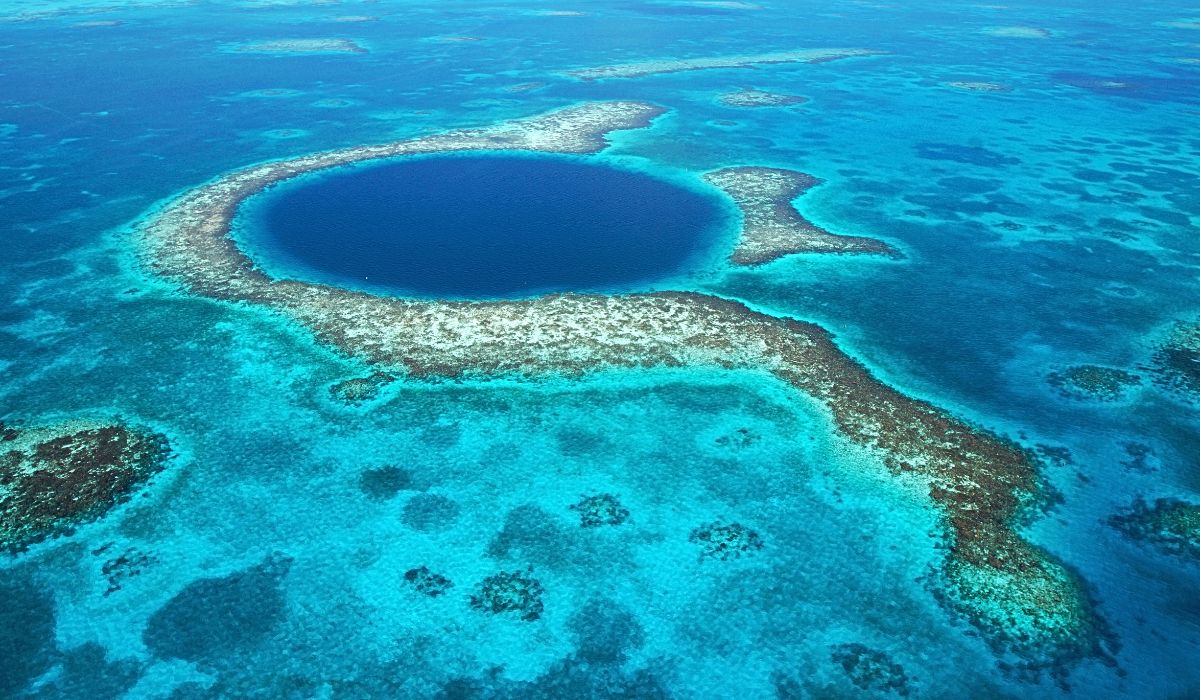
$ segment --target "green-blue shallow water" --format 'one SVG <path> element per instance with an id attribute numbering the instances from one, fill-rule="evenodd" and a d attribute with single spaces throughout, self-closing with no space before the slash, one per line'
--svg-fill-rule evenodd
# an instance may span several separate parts
<path id="1" fill-rule="evenodd" d="M 1184 546 L 1161 548 L 1109 524 L 1138 498 L 1200 501 L 1200 429 L 1194 388 L 1161 379 L 1162 345 L 1176 322 L 1196 321 L 1200 209 L 1200 17 L 1194 3 L 976 2 L 613 2 L 531 3 L 77 2 L 0 3 L 0 421 L 121 415 L 167 432 L 176 456 L 141 494 L 94 523 L 0 560 L 0 697 L 175 698 L 639 697 L 1188 698 L 1200 694 L 1199 564 Z M 488 124 L 600 98 L 646 100 L 671 110 L 647 129 L 620 133 L 603 156 L 679 173 L 748 164 L 792 168 L 826 181 L 796 202 L 807 217 L 830 231 L 895 240 L 906 259 L 798 256 L 757 268 L 672 272 L 679 287 L 740 299 L 760 310 L 819 322 L 882 380 L 1037 451 L 1056 503 L 1023 531 L 1082 576 L 1118 647 L 1115 666 L 1085 658 L 1054 674 L 1022 672 L 936 601 L 929 575 L 942 555 L 939 523 L 919 484 L 899 488 L 874 457 L 845 445 L 824 412 L 761 375 L 680 369 L 527 382 L 393 382 L 356 406 L 335 400 L 329 388 L 375 370 L 315 343 L 304 329 L 255 308 L 191 298 L 138 267 L 128 224 L 164 198 L 251 163 Z M 823 46 L 864 46 L 887 54 L 815 65 L 782 64 L 583 82 L 563 70 L 645 60 L 751 54 Z M 538 619 L 483 612 L 470 601 L 481 583 L 502 572 L 539 582 Z M 758 537 L 740 558 L 707 557 L 695 534 L 714 522 L 742 524 Z M 1062 383 L 1072 367 L 1119 367 L 1141 380 L 1112 399 Z M 297 38 L 349 38 L 364 51 L 303 54 L 238 52 L 244 43 Z M 810 99 L 794 107 L 732 108 L 719 96 L 747 87 Z M 614 497 L 602 526 L 584 527 L 585 496 Z M 970 82 L 995 83 L 1002 91 L 962 89 Z M 1183 375 L 1191 355 L 1168 355 Z"/>

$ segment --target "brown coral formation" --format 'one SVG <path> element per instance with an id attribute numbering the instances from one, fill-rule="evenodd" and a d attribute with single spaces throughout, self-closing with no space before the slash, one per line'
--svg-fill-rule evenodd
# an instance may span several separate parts
<path id="1" fill-rule="evenodd" d="M 771 374 L 822 403 L 846 440 L 876 450 L 894 478 L 926 489 L 932 504 L 943 514 L 948 553 L 939 574 L 947 604 L 965 613 L 998 648 L 1044 665 L 1096 652 L 1102 635 L 1081 582 L 1049 554 L 1019 537 L 1015 529 L 1021 511 L 1038 501 L 1041 488 L 1032 456 L 1014 445 L 965 424 L 932 405 L 906 396 L 875 379 L 865 367 L 844 354 L 820 326 L 757 312 L 737 302 L 699 293 L 667 292 L 615 296 L 564 294 L 526 300 L 433 302 L 378 296 L 317 284 L 271 278 L 255 267 L 228 235 L 238 204 L 262 188 L 305 172 L 373 158 L 472 149 L 591 152 L 603 149 L 606 132 L 643 126 L 663 110 L 638 102 L 589 103 L 530 119 L 382 145 L 353 148 L 258 165 L 232 173 L 183 194 L 159 208 L 136 227 L 146 265 L 197 295 L 260 305 L 305 325 L 324 343 L 412 378 L 558 374 L 579 375 L 602 369 L 695 366 L 754 369 Z"/>
<path id="2" fill-rule="evenodd" d="M 120 423 L 100 423 L 88 421 L 72 421 L 55 425 L 26 428 L 2 428 L 3 440 L 0 444 L 0 550 L 18 552 L 48 537 L 69 532 L 73 527 L 100 517 L 114 506 L 126 500 L 148 479 L 163 468 L 168 451 L 165 436 L 135 429 Z"/>
<path id="3" fill-rule="evenodd" d="M 737 265 L 755 265 L 765 263 L 793 253 L 863 253 L 882 254 L 898 257 L 898 252 L 878 239 L 833 234 L 811 223 L 791 204 L 793 200 L 821 182 L 816 178 L 801 172 L 784 169 L 746 166 L 721 169 L 705 174 L 705 180 L 726 192 L 737 204 L 743 216 L 741 235 L 730 259 Z"/>

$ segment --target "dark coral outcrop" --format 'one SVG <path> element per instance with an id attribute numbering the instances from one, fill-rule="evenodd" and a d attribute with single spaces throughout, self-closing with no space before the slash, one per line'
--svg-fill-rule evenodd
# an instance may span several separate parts
<path id="1" fill-rule="evenodd" d="M 474 609 L 491 614 L 515 614 L 523 621 L 537 621 L 545 609 L 542 599 L 543 588 L 540 582 L 532 576 L 531 572 L 513 571 L 515 572 L 503 572 L 484 578 L 470 597 L 470 605 Z"/>
<path id="2" fill-rule="evenodd" d="M 570 506 L 570 510 L 579 513 L 581 528 L 593 528 L 607 525 L 612 526 L 619 525 L 625 522 L 629 516 L 629 510 L 622 505 L 617 496 L 607 493 L 602 493 L 597 495 L 583 496 L 580 501 Z"/>
<path id="3" fill-rule="evenodd" d="M 762 549 L 764 545 L 761 536 L 755 531 L 737 522 L 726 524 L 715 521 L 696 528 L 689 534 L 689 541 L 699 545 L 701 549 L 701 556 L 715 558 L 723 561 L 748 556 Z"/>
<path id="4" fill-rule="evenodd" d="M 18 552 L 48 537 L 68 533 L 76 526 L 96 519 L 127 499 L 164 467 L 169 450 L 165 436 L 118 422 L 69 421 L 64 423 L 17 429 L 6 426 L 0 446 L 0 550 Z"/>

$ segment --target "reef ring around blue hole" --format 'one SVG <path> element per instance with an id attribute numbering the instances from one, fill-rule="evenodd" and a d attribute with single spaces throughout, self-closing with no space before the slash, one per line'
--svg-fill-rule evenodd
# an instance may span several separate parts
<path id="1" fill-rule="evenodd" d="M 311 173 L 277 185 L 246 202 L 234 235 L 247 254 L 272 275 L 400 296 L 445 299 L 519 298 L 557 292 L 614 292 L 643 290 L 665 280 L 709 268 L 736 218 L 720 194 L 681 178 L 661 176 L 579 156 L 472 153 L 387 159 Z"/>

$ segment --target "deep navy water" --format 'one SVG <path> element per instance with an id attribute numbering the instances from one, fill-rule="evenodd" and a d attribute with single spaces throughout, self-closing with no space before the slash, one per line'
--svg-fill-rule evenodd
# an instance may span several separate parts
<path id="1" fill-rule="evenodd" d="M 0 698 L 899 697 L 898 691 L 856 684 L 834 653 L 856 643 L 884 653 L 907 672 L 909 698 L 1192 698 L 1200 696 L 1200 562 L 1124 536 L 1107 523 L 1138 498 L 1200 500 L 1200 420 L 1196 396 L 1153 383 L 1154 355 L 1174 323 L 1200 318 L 1200 13 L 1192 0 L 1141 3 L 1064 0 L 860 2 L 773 1 L 521 2 L 5 0 L 0 13 L 0 421 L 48 422 L 78 416 L 120 416 L 167 432 L 177 456 L 141 495 L 97 521 L 17 555 L 0 554 Z M 1040 468 L 1056 499 L 1021 531 L 1078 573 L 1119 644 L 1115 667 L 1087 658 L 1056 680 L 1012 672 L 971 626 L 941 607 L 926 583 L 940 556 L 937 517 L 920 486 L 900 488 L 874 458 L 845 445 L 826 413 L 761 375 L 677 370 L 615 372 L 534 382 L 396 381 L 357 406 L 334 400 L 329 388 L 377 369 L 328 349 L 290 320 L 246 306 L 194 298 L 140 266 L 129 225 L 168 197 L 252 163 L 485 125 L 604 98 L 646 100 L 669 110 L 649 128 L 620 134 L 589 165 L 652 176 L 687 190 L 687 175 L 739 164 L 794 168 L 825 181 L 795 201 L 806 217 L 834 232 L 886 238 L 905 258 L 795 256 L 749 270 L 721 266 L 723 233 L 686 232 L 690 252 L 664 250 L 645 281 L 611 278 L 599 286 L 680 286 L 821 325 L 886 383 L 1053 458 Z M 710 57 L 828 46 L 865 46 L 887 54 L 817 65 L 783 64 L 580 82 L 563 70 L 643 60 Z M 544 610 L 537 621 L 481 613 L 469 604 L 478 583 L 499 572 L 525 572 L 542 582 Z M 1084 363 L 1126 369 L 1143 382 L 1116 402 L 1065 395 L 1047 381 L 1053 372 Z M 741 560 L 701 558 L 688 533 L 718 519 L 754 528 L 764 548 Z M 244 43 L 294 38 L 351 38 L 364 50 L 352 53 L 237 52 Z M 574 504 L 596 492 L 617 494 L 630 516 L 620 527 L 582 528 Z M 793 108 L 731 108 L 718 97 L 747 87 L 810 98 Z M 436 598 L 417 593 L 404 574 L 424 565 L 455 584 Z M 315 174 L 262 195 L 259 204 L 324 182 Z M 1003 92 L 955 89 L 960 81 L 993 81 Z M 638 222 L 672 216 L 647 205 Z M 455 196 L 428 182 L 429 197 Z M 368 474 L 394 474 L 381 489 Z"/>
<path id="2" fill-rule="evenodd" d="M 415 159 L 344 169 L 276 187 L 241 228 L 241 239 L 257 254 L 255 262 L 288 275 L 412 296 L 443 298 L 491 298 L 563 291 L 586 291 L 628 288 L 685 272 L 704 261 L 728 221 L 721 202 L 713 196 L 638 172 L 563 157 L 457 156 Z"/>

